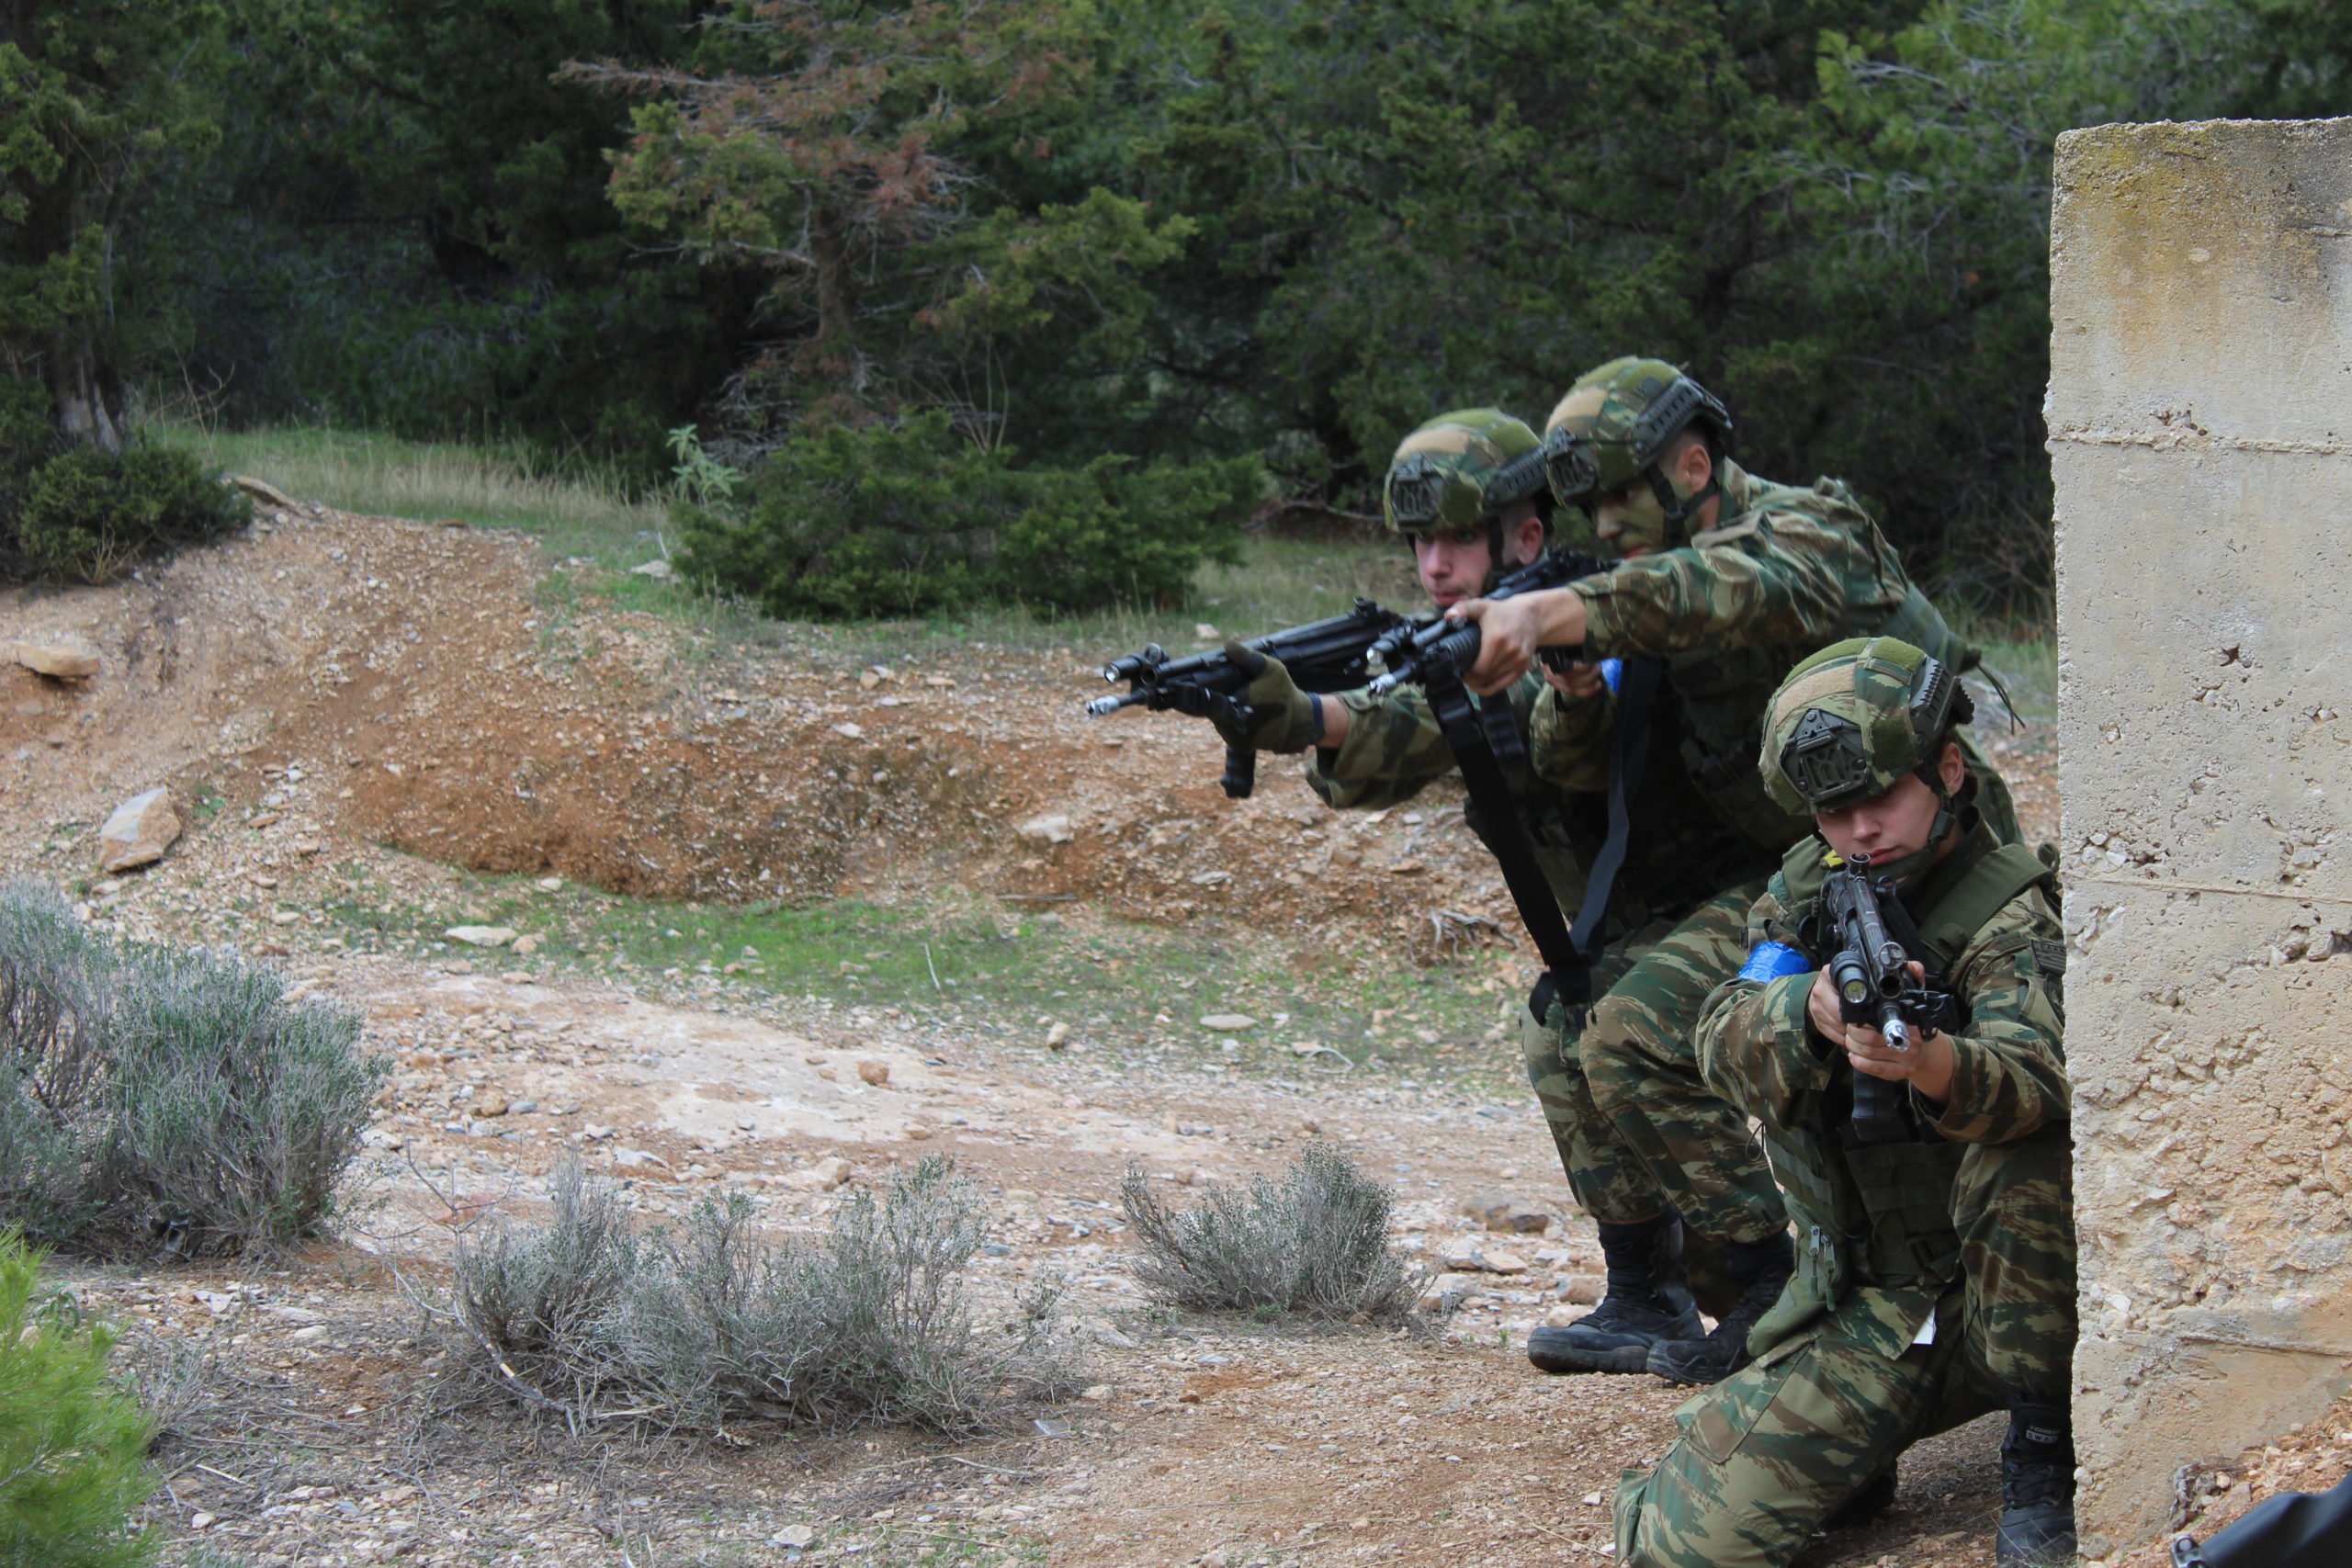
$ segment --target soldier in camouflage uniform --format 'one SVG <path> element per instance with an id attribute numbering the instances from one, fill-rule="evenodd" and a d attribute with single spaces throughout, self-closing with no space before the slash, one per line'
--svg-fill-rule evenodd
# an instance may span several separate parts
<path id="1" fill-rule="evenodd" d="M 1523 1015 L 1529 1070 L 1576 1199 L 1614 1237 L 1623 1223 L 1642 1234 L 1650 1255 L 1679 1249 L 1679 1230 L 1656 1223 L 1679 1203 L 1769 1212 L 1754 1229 L 1780 1229 L 1778 1198 L 1743 1122 L 1720 1104 L 1688 1126 L 1650 1126 L 1630 1111 L 1613 1120 L 1599 1111 L 1572 1055 L 1563 1058 L 1557 1004 L 1550 1029 Z M 1552 500 L 1533 431 L 1493 411 L 1471 411 L 1433 419 L 1401 443 L 1384 488 L 1384 520 L 1411 541 L 1423 583 L 1442 610 L 1487 590 L 1503 571 L 1533 559 L 1544 546 Z M 1692 1017 L 1707 991 L 1738 959 L 1660 942 L 1697 907 L 1721 901 L 1709 924 L 1734 931 L 1778 854 L 1758 852 L 1716 821 L 1668 747 L 1654 758 L 1645 800 L 1654 804 L 1611 898 L 1608 945 L 1595 963 L 1595 989 L 1606 988 L 1651 952 L 1644 995 L 1671 988 Z M 1423 693 L 1409 684 L 1381 697 L 1362 690 L 1317 698 L 1297 693 L 1276 660 L 1263 665 L 1247 694 L 1252 722 L 1226 739 L 1268 750 L 1313 750 L 1307 782 L 1335 808 L 1380 808 L 1411 797 L 1456 764 Z M 1607 675 L 1588 665 L 1555 681 L 1596 695 L 1553 712 L 1540 733 L 1556 757 L 1601 756 L 1597 783 L 1551 784 L 1524 767 L 1504 770 L 1519 820 L 1557 903 L 1572 919 L 1583 902 L 1587 865 L 1607 834 Z M 1641 1371 L 1654 1335 L 1611 1342 L 1589 1355 L 1548 1327 L 1532 1337 L 1530 1358 L 1546 1370 Z M 1547 680 L 1531 670 L 1495 700 L 1509 700 L 1523 729 L 1535 718 Z M 1698 1337 L 1705 1326 L 1679 1282 L 1675 1309 L 1660 1325 L 1672 1336 Z M 1754 861 L 1755 886 L 1722 900 L 1724 865 Z M 1226 651 L 1246 667 L 1261 657 L 1235 642 Z"/>
<path id="2" fill-rule="evenodd" d="M 2075 1299 L 2066 1078 L 2062 1048 L 2063 939 L 2051 868 L 2021 845 L 2002 842 L 1975 808 L 1955 729 L 1972 716 L 1957 673 L 1907 643 L 1877 637 L 1837 643 L 1797 667 L 1770 704 L 1759 769 L 1776 801 L 1812 811 L 1819 833 L 1793 846 L 1748 918 L 1749 959 L 1707 1002 L 1698 1043 L 1706 1081 L 1760 1123 L 1804 1245 L 1796 1274 L 1748 1339 L 1755 1360 L 1679 1411 L 1681 1436 L 1652 1472 L 1628 1472 L 1616 1501 L 1618 1562 L 1645 1568 L 1780 1568 L 1826 1522 L 1892 1499 L 1894 1456 L 1917 1439 L 2005 1404 L 2010 1412 L 1996 1561 L 2006 1568 L 2073 1557 L 2073 1456 L 2068 1413 Z M 1847 1022 L 1823 964 L 1838 940 L 1817 902 L 1826 871 L 1860 857 L 1895 883 L 1887 922 L 1919 960 L 1913 972 L 1953 996 L 1962 1022 L 1950 1033 L 1929 1029 L 1899 1052 L 1873 1028 Z M 1898 1085 L 1908 1136 L 1866 1144 L 1850 1127 L 1857 1073 Z"/>
<path id="3" fill-rule="evenodd" d="M 1743 1116 L 1702 1081 L 1692 1040 L 1705 997 L 1744 957 L 1746 914 L 1787 846 L 1806 835 L 1811 823 L 1769 797 L 1754 773 L 1758 716 L 1783 671 L 1824 642 L 1861 633 L 1902 634 L 1959 669 L 1976 661 L 1907 576 L 1877 526 L 1841 483 L 1825 479 L 1804 490 L 1755 478 L 1726 457 L 1730 421 L 1720 401 L 1664 361 L 1623 357 L 1580 377 L 1550 416 L 1545 450 L 1555 498 L 1588 511 L 1602 546 L 1623 551 L 1624 564 L 1566 588 L 1461 606 L 1486 632 L 1473 687 L 1518 686 L 1538 646 L 1581 646 L 1589 659 L 1654 657 L 1666 667 L 1623 880 L 1647 890 L 1668 921 L 1614 950 L 1616 979 L 1585 1020 L 1559 1009 L 1525 1031 L 1530 1070 L 1545 1100 L 1577 1106 L 1555 1123 L 1606 1122 L 1633 1159 L 1602 1207 L 1586 1203 L 1600 1223 L 1610 1285 L 1600 1307 L 1569 1328 L 1539 1330 L 1530 1355 L 1552 1370 L 1649 1371 L 1678 1382 L 1713 1382 L 1745 1362 L 1748 1331 L 1778 1294 L 1793 1264 L 1781 1206 Z M 1531 754 L 1538 773 L 1574 792 L 1605 790 L 1611 762 L 1600 743 L 1620 717 L 1607 691 L 1551 688 L 1531 716 Z M 1694 1333 L 1678 1254 L 1685 1227 L 1719 1260 L 1732 1301 L 1711 1334 Z M 2006 787 L 1983 756 L 1964 745 L 1982 813 L 2006 841 L 2018 833 Z"/>

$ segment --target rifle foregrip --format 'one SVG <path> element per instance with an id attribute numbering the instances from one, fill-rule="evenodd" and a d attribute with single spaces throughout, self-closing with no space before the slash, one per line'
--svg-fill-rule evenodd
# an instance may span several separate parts
<path id="1" fill-rule="evenodd" d="M 1256 752 L 1254 749 L 1228 744 L 1227 749 L 1225 772 L 1219 783 L 1225 793 L 1230 798 L 1245 798 L 1250 795 L 1254 788 Z"/>
<path id="2" fill-rule="evenodd" d="M 1457 672 L 1466 672 L 1477 660 L 1483 639 L 1481 628 L 1476 622 L 1465 621 L 1436 641 L 1430 650 L 1430 659 L 1442 660 Z"/>

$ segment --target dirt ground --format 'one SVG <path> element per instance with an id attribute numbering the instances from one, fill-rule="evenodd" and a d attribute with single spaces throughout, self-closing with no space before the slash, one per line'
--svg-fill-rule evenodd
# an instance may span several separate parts
<path id="1" fill-rule="evenodd" d="M 0 595 L 0 639 L 75 635 L 101 650 L 99 676 L 64 683 L 0 664 L 0 869 L 70 889 L 94 919 L 136 937 L 232 942 L 364 1012 L 367 1045 L 395 1064 L 346 1226 L 300 1258 L 232 1267 L 60 1267 L 87 1303 L 131 1325 L 128 1350 L 174 1418 L 154 1517 L 174 1546 L 256 1562 L 1011 1562 L 1100 1564 L 1573 1563 L 1609 1556 L 1609 1502 L 1620 1472 L 1663 1451 L 1680 1395 L 1647 1377 L 1545 1379 L 1518 1349 L 1528 1329 L 1591 1292 L 1600 1258 L 1497 1027 L 1423 1029 L 1374 1013 L 1364 1038 L 1402 1043 L 1385 1072 L 1269 1024 L 1211 1032 L 1212 991 L 1127 975 L 1140 1014 L 1047 1017 L 922 987 L 852 995 L 743 959 L 657 969 L 537 942 L 582 887 L 674 913 L 850 896 L 882 906 L 1046 910 L 1074 932 L 1141 920 L 1170 940 L 1211 927 L 1287 953 L 1299 1006 L 1440 933 L 1516 929 L 1498 875 L 1459 825 L 1459 793 L 1434 789 L 1410 811 L 1334 815 L 1276 768 L 1249 801 L 1222 797 L 1214 737 L 1177 718 L 1076 721 L 1096 650 L 997 660 L 984 648 L 865 665 L 616 609 L 514 536 L 292 508 L 233 540 L 102 590 Z M 542 1213 L 548 1173 L 568 1159 L 622 1181 L 649 1217 L 731 1188 L 779 1230 L 820 1226 L 849 1194 L 927 1155 L 945 1154 L 985 1190 L 999 1232 L 974 1287 L 984 1303 L 1057 1278 L 1089 1343 L 1087 1397 L 978 1443 L 875 1431 L 816 1439 L 755 1431 L 723 1444 L 568 1434 L 476 1398 L 431 1319 L 458 1234 Z M 1432 1267 L 1470 1240 L 1519 1268 L 1447 1273 L 1464 1303 L 1442 1338 L 1252 1327 L 1155 1312 L 1125 1271 L 1116 1182 L 1131 1162 L 1183 1192 L 1273 1169 L 1319 1138 L 1398 1189 L 1398 1241 Z M 1914 1450 L 1889 1517 L 1816 1545 L 1811 1564 L 1989 1562 L 1999 1427 L 1983 1421 Z M 2183 1481 L 2217 1518 L 2274 1484 L 2330 1481 L 2352 1461 L 2350 1420 Z M 96 872 L 97 827 L 115 804 L 165 784 L 191 826 L 160 864 L 117 878 Z M 1999 740 L 2031 831 L 2055 830 L 2053 739 L 2036 728 Z M 493 948 L 382 939 L 396 913 L 466 924 L 493 891 L 522 940 Z M 1497 1194 L 1549 1215 L 1541 1235 L 1487 1235 L 1464 1206 Z M 1461 975 L 1506 998 L 1524 978 L 1518 953 L 1491 947 Z"/>

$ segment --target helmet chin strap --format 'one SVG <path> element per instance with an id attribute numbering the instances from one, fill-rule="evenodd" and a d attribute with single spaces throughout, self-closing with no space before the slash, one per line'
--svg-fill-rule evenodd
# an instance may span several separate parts
<path id="1" fill-rule="evenodd" d="M 1482 582 L 1480 592 L 1481 597 L 1492 591 L 1503 577 L 1530 562 L 1505 559 L 1505 525 L 1499 514 L 1490 514 L 1488 521 L 1489 569 Z M 1545 527 L 1545 544 L 1549 543 L 1550 528 L 1548 522 Z M 1544 547 L 1539 547 L 1539 558 Z"/>
<path id="2" fill-rule="evenodd" d="M 1710 445 L 1711 471 L 1708 482 L 1688 498 L 1678 498 L 1664 471 L 1655 461 L 1644 469 L 1644 474 L 1665 515 L 1665 541 L 1669 548 L 1687 543 L 1687 534 L 1684 525 L 1705 503 L 1721 493 L 1721 461 Z"/>
<path id="3" fill-rule="evenodd" d="M 1958 795 L 1945 791 L 1938 769 L 1924 762 L 1913 772 L 1934 794 L 1939 807 L 1923 848 L 1898 859 L 1882 862 L 1874 857 L 1870 867 L 1873 874 L 1890 876 L 1899 887 L 1933 865 L 1939 850 L 1957 829 L 1973 828 L 1979 815 L 1973 802 L 1977 788 L 1973 773 L 1965 773 Z"/>

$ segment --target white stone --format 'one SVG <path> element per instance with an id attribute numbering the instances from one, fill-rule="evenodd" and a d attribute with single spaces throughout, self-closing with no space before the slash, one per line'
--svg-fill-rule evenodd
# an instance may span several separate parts
<path id="1" fill-rule="evenodd" d="M 503 947 L 516 941 L 516 932 L 510 928 L 500 926 L 465 925 L 447 929 L 444 933 L 445 938 L 471 946 L 490 948 Z"/>
<path id="2" fill-rule="evenodd" d="M 160 860 L 182 831 L 182 823 L 171 806 L 167 791 L 160 787 L 148 790 L 116 807 L 103 826 L 100 838 L 100 863 L 103 870 L 110 874 L 150 864 Z"/>
<path id="3" fill-rule="evenodd" d="M 798 1190 L 816 1192 L 832 1191 L 846 1184 L 854 1171 L 849 1161 L 836 1155 L 825 1158 L 808 1168 L 790 1173 L 782 1179 L 782 1185 Z"/>
<path id="4" fill-rule="evenodd" d="M 657 581 L 671 581 L 677 575 L 670 562 L 665 559 L 656 558 L 631 569 L 631 574 L 644 577 Z"/>
<path id="5" fill-rule="evenodd" d="M 1221 1012 L 1205 1015 L 1200 1021 L 1202 1028 L 1216 1032 L 1238 1032 L 1257 1027 L 1259 1021 L 1248 1014 Z"/>
<path id="6" fill-rule="evenodd" d="M 14 661 L 38 673 L 62 680 L 81 680 L 98 674 L 103 663 L 97 650 L 81 639 L 66 638 L 17 640 L 12 647 Z"/>
<path id="7" fill-rule="evenodd" d="M 1067 815 L 1056 813 L 1040 816 L 1023 822 L 1016 831 L 1024 840 L 1057 844 L 1069 842 L 1073 836 L 1070 818 Z"/>

